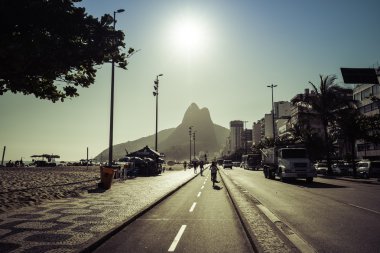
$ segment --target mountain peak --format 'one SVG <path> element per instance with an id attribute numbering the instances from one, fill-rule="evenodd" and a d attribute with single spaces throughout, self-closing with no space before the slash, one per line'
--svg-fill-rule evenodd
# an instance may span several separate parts
<path id="1" fill-rule="evenodd" d="M 183 118 L 182 123 L 191 122 L 193 118 L 197 116 L 199 114 L 200 110 L 200 109 L 196 103 L 192 103 L 187 109 L 185 113 Z"/>

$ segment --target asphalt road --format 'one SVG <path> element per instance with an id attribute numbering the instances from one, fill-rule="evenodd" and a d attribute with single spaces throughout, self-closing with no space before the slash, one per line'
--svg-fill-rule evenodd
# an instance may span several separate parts
<path id="1" fill-rule="evenodd" d="M 316 178 L 311 185 L 300 179 L 290 183 L 284 183 L 277 180 L 265 179 L 262 171 L 250 171 L 235 167 L 231 170 L 225 170 L 230 178 L 251 194 L 288 226 L 306 241 L 318 252 L 380 252 L 380 185 L 373 185 L 333 179 Z"/>
<path id="2" fill-rule="evenodd" d="M 209 170 L 206 170 L 203 177 L 198 176 L 171 196 L 133 222 L 120 232 L 100 246 L 95 252 L 136 252 L 225 252 L 253 252 L 239 219 L 227 194 L 225 187 L 221 182 L 217 184 L 218 188 L 214 189 L 210 180 Z"/>

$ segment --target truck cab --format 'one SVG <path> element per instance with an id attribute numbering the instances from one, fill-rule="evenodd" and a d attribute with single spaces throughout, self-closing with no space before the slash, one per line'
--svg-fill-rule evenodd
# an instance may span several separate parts
<path id="1" fill-rule="evenodd" d="M 266 149 L 262 150 L 263 169 L 265 177 L 273 179 L 277 176 L 283 181 L 289 179 L 304 178 L 308 182 L 312 182 L 314 177 L 316 176 L 316 172 L 309 159 L 305 148 L 296 148 L 286 147 L 284 148 L 274 148 Z"/>

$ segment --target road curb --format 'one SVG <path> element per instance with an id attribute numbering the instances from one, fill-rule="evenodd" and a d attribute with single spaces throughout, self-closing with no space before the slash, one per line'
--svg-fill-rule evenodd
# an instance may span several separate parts
<path id="1" fill-rule="evenodd" d="M 356 179 L 340 177 L 326 176 L 318 176 L 319 178 L 330 179 L 334 179 L 344 181 L 346 181 L 358 183 L 365 184 L 380 185 L 380 181 L 378 181 L 367 179 Z"/>
<path id="2" fill-rule="evenodd" d="M 277 222 L 272 222 L 270 218 L 260 209 L 261 203 L 242 189 L 226 175 L 224 171 L 219 173 L 221 176 L 223 182 L 226 186 L 229 195 L 241 221 L 251 242 L 253 243 L 255 251 L 260 253 L 265 252 L 303 252 L 292 241 L 290 237 L 279 227 L 287 227 L 285 224 L 278 220 Z"/>
<path id="3" fill-rule="evenodd" d="M 106 241 L 119 232 L 134 221 L 146 213 L 160 203 L 173 194 L 188 183 L 198 176 L 200 174 L 196 174 L 186 181 L 182 183 L 174 189 L 165 194 L 149 205 L 125 221 L 120 225 L 94 238 L 87 243 L 86 244 L 79 252 L 82 253 L 88 253 L 92 252 L 96 249 Z"/>
<path id="4" fill-rule="evenodd" d="M 255 252 L 259 253 L 263 253 L 264 251 L 260 246 L 259 242 L 256 239 L 253 232 L 250 228 L 247 221 L 244 216 L 241 212 L 237 205 L 236 201 L 232 195 L 231 193 L 230 186 L 227 186 L 227 184 L 223 174 L 219 170 L 219 174 L 221 179 L 223 183 L 226 187 L 226 190 L 230 199 L 239 218 L 250 243 L 254 251 Z"/>

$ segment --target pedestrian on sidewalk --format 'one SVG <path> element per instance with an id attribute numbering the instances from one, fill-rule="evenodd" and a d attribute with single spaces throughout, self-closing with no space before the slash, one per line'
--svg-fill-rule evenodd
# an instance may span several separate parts
<path id="1" fill-rule="evenodd" d="M 197 171 L 197 161 L 194 160 L 193 162 L 194 172 L 196 175 Z"/>
<path id="2" fill-rule="evenodd" d="M 185 160 L 183 163 L 184 171 L 186 171 L 187 163 Z"/>
<path id="3" fill-rule="evenodd" d="M 204 162 L 202 161 L 200 161 L 200 172 L 201 176 L 203 176 Z"/>

